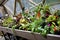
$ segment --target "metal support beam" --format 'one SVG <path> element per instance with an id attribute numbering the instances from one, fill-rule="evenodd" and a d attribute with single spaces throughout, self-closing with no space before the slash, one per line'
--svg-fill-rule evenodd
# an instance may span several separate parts
<path id="1" fill-rule="evenodd" d="M 20 3 L 19 4 L 21 8 L 23 12 L 24 11 L 24 7 L 21 1 L 22 0 L 15 0 L 14 5 L 14 15 L 16 15 L 16 3 Z"/>
<path id="2" fill-rule="evenodd" d="M 14 2 L 14 16 L 16 13 L 16 0 Z"/>
<path id="3" fill-rule="evenodd" d="M 30 3 L 36 6 L 37 5 L 39 4 L 37 4 L 31 0 L 29 0 Z"/>

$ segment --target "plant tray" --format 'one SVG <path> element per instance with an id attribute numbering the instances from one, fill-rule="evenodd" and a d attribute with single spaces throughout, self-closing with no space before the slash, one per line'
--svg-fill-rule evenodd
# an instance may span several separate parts
<path id="1" fill-rule="evenodd" d="M 60 40 L 60 35 L 47 34 L 47 37 L 45 38 L 41 35 L 38 33 L 34 33 L 30 31 L 27 31 L 15 29 L 13 32 L 11 28 L 3 27 L 0 26 L 0 31 L 4 31 L 2 32 L 7 33 L 13 34 L 17 36 L 18 36 L 31 40 Z"/>

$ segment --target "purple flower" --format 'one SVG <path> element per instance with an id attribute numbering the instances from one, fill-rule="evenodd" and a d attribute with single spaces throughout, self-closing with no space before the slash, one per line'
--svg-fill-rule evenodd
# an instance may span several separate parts
<path id="1" fill-rule="evenodd" d="M 48 24 L 48 26 L 51 26 L 51 24 Z"/>

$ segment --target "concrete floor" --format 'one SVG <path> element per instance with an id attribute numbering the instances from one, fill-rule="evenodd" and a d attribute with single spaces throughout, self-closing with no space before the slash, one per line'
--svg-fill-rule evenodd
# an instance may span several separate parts
<path id="1" fill-rule="evenodd" d="M 4 37 L 0 36 L 0 40 L 5 40 Z"/>

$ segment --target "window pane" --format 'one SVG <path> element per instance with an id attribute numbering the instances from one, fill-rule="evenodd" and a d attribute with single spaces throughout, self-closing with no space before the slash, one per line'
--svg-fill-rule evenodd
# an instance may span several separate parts
<path id="1" fill-rule="evenodd" d="M 34 6 L 34 5 L 29 2 L 29 0 L 22 0 L 22 2 L 25 7 L 25 9 L 29 9 Z M 9 9 L 13 12 L 14 7 L 13 9 L 14 4 L 14 0 L 8 0 L 8 2 L 4 5 L 8 6 Z M 60 0 L 46 0 L 46 3 L 44 4 L 49 4 L 59 2 L 60 4 Z M 18 3 L 17 4 L 17 11 L 16 9 L 17 13 L 21 12 L 21 9 Z M 41 2 L 43 0 L 31 0 L 36 3 L 37 3 L 37 4 Z M 57 8 L 59 8 L 58 6 Z"/>

